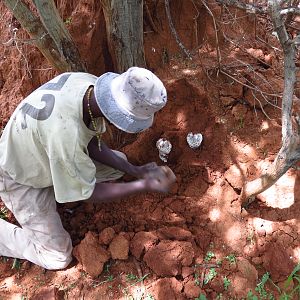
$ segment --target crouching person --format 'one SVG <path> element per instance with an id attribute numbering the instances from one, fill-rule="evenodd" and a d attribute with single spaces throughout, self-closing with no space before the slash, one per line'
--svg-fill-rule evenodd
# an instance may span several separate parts
<path id="1" fill-rule="evenodd" d="M 15 225 L 0 219 L 0 255 L 28 260 L 47 269 L 63 269 L 72 261 L 72 242 L 70 236 L 63 227 L 56 208 L 56 202 L 63 203 L 77 201 L 91 201 L 95 203 L 101 203 L 143 192 L 168 192 L 176 177 L 170 169 L 159 167 L 154 163 L 138 166 L 131 164 L 123 153 L 112 150 L 103 142 L 101 138 L 106 129 L 107 122 L 128 133 L 135 133 L 143 131 L 152 125 L 154 114 L 166 105 L 167 98 L 166 89 L 158 77 L 148 70 L 136 67 L 132 67 L 122 74 L 106 73 L 99 77 L 86 73 L 75 72 L 61 74 L 35 90 L 18 105 L 5 128 L 0 140 L 0 196 L 7 207 L 14 215 L 20 226 Z M 123 176 L 124 173 L 134 176 L 136 180 L 124 183 L 109 182 Z"/>

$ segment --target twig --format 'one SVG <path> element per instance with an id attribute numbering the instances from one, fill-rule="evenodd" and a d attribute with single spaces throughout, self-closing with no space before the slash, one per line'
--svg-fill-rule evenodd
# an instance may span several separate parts
<path id="1" fill-rule="evenodd" d="M 29 77 L 30 78 L 32 78 L 32 74 L 29 68 L 29 64 L 27 59 L 26 57 L 20 48 L 19 45 L 18 41 L 21 41 L 16 37 L 17 35 L 18 30 L 17 28 L 13 28 L 12 33 L 13 33 L 13 37 L 11 39 L 6 42 L 2 43 L 2 44 L 6 46 L 10 46 L 14 44 L 16 48 L 23 58 L 25 62 L 27 73 L 28 71 Z"/>
<path id="2" fill-rule="evenodd" d="M 13 43 L 15 41 L 19 43 L 28 44 L 33 44 L 34 46 L 34 42 L 38 41 L 36 40 L 40 40 L 43 39 L 47 34 L 48 36 L 48 33 L 44 33 L 40 38 L 26 39 L 21 39 L 14 37 L 11 38 L 6 42 L 1 43 L 5 46 L 11 46 Z"/>
<path id="3" fill-rule="evenodd" d="M 221 73 L 227 76 L 235 81 L 240 84 L 252 90 L 259 91 L 256 87 L 253 87 L 240 81 L 233 76 L 226 72 L 225 70 L 221 69 L 220 72 Z M 282 97 L 281 95 L 269 93 L 261 91 L 261 93 L 262 93 L 269 96 L 278 97 Z"/>
<path id="4" fill-rule="evenodd" d="M 133 261 L 137 270 L 139 277 L 139 278 L 143 278 L 143 274 L 140 266 L 138 262 L 135 257 L 133 257 Z M 142 280 L 140 281 L 141 285 L 141 294 L 144 294 L 146 289 L 145 288 L 144 281 Z"/>
<path id="5" fill-rule="evenodd" d="M 213 20 L 214 28 L 215 32 L 215 36 L 217 49 L 217 58 L 219 70 L 221 69 L 221 57 L 219 45 L 218 32 L 218 30 L 215 18 L 212 12 L 204 0 L 201 0 L 201 1 L 211 16 Z"/>
<path id="6" fill-rule="evenodd" d="M 300 9 L 297 7 L 292 7 L 283 9 L 280 11 L 280 15 L 295 14 L 300 14 Z"/>
<path id="7" fill-rule="evenodd" d="M 269 64 L 262 60 L 254 56 L 241 47 L 238 43 L 227 37 L 227 36 L 224 32 L 223 34 L 224 38 L 236 47 L 243 51 L 245 53 L 258 61 L 263 64 L 269 67 L 272 67 Z M 238 58 L 237 60 L 239 61 Z"/>
<path id="8" fill-rule="evenodd" d="M 159 33 L 159 31 L 154 22 L 152 18 L 151 14 L 149 10 L 149 8 L 146 2 L 145 1 L 144 5 L 146 13 L 146 15 L 152 28 L 155 33 Z"/>
<path id="9" fill-rule="evenodd" d="M 181 42 L 173 24 L 170 11 L 169 0 L 165 0 L 165 4 L 166 14 L 167 16 L 170 29 L 177 43 L 186 56 L 191 60 L 192 60 L 192 57 L 188 50 L 185 47 L 182 42 Z"/>
<path id="10" fill-rule="evenodd" d="M 195 3 L 194 4 L 194 0 L 191 0 L 192 4 L 193 3 L 195 10 L 196 8 L 197 15 L 193 17 L 195 24 L 194 23 L 195 29 L 195 34 L 196 44 L 198 47 L 198 21 L 197 21 L 199 17 L 200 13 Z"/>
<path id="11" fill-rule="evenodd" d="M 270 120 L 272 120 L 265 111 L 261 102 L 256 96 L 253 91 L 252 89 L 251 92 L 254 98 L 259 104 L 264 115 Z"/>
<path id="12" fill-rule="evenodd" d="M 267 9 L 264 7 L 259 7 L 251 4 L 245 3 L 241 2 L 243 1 L 233 0 L 217 0 L 217 2 L 224 5 L 233 6 L 240 9 L 247 11 L 249 13 L 265 14 L 267 13 Z"/>

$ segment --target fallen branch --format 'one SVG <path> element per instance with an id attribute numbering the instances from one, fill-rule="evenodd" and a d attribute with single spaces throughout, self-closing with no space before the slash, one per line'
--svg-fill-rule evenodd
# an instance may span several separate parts
<path id="1" fill-rule="evenodd" d="M 281 10 L 278 1 L 269 0 L 268 3 L 272 20 L 284 53 L 284 87 L 282 103 L 282 143 L 281 148 L 269 169 L 260 177 L 250 182 L 247 182 L 243 188 L 240 197 L 242 207 L 247 207 L 250 203 L 254 201 L 256 195 L 261 193 L 270 187 L 290 168 L 300 159 L 300 148 L 299 121 L 296 130 L 293 130 L 292 121 L 292 108 L 294 88 L 296 81 L 296 74 L 295 57 L 296 53 L 295 45 L 289 37 L 282 17 L 280 13 Z"/>
<path id="2" fill-rule="evenodd" d="M 192 60 L 192 57 L 188 50 L 185 47 L 181 41 L 177 33 L 173 23 L 172 20 L 170 11 L 169 0 L 165 0 L 165 5 L 166 13 L 168 20 L 169 25 L 171 32 L 173 35 L 177 43 L 186 56 L 191 60 Z"/>

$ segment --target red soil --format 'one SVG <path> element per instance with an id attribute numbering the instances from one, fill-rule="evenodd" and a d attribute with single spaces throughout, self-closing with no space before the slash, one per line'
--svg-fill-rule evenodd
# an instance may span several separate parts
<path id="1" fill-rule="evenodd" d="M 261 107 L 250 91 L 224 74 L 217 73 L 216 46 L 220 47 L 223 65 L 240 59 L 249 67 L 236 67 L 232 69 L 245 84 L 245 78 L 251 79 L 267 91 L 274 93 L 282 93 L 281 61 L 275 54 L 273 49 L 255 39 L 252 19 L 239 12 L 238 29 L 234 30 L 228 25 L 224 25 L 228 35 L 234 39 L 245 36 L 239 47 L 233 47 L 222 37 L 216 45 L 213 23 L 205 7 L 199 7 L 197 12 L 192 1 L 183 5 L 181 1 L 172 1 L 172 15 L 180 15 L 174 24 L 187 49 L 194 49 L 192 62 L 182 58 L 179 48 L 169 32 L 163 2 L 146 1 L 151 15 L 160 30 L 156 34 L 150 26 L 149 17 L 145 18 L 145 49 L 148 66 L 157 73 L 166 85 L 168 92 L 168 105 L 157 114 L 152 128 L 138 135 L 115 134 L 113 141 L 106 137 L 113 148 L 122 149 L 133 163 L 142 164 L 153 161 L 161 164 L 155 144 L 160 137 L 168 138 L 173 146 L 167 165 L 176 173 L 177 182 L 169 195 L 145 194 L 94 207 L 80 202 L 58 206 L 64 226 L 71 235 L 75 248 L 74 254 L 77 259 L 64 271 L 46 271 L 27 262 L 22 262 L 20 270 L 11 269 L 12 259 L 0 262 L 0 299 L 16 299 L 22 295 L 32 299 L 127 299 L 131 295 L 137 299 L 151 299 L 150 294 L 155 300 L 178 299 L 194 299 L 202 293 L 209 299 L 215 299 L 221 293 L 225 299 L 246 297 L 248 290 L 254 290 L 259 278 L 268 270 L 273 281 L 280 286 L 300 260 L 299 235 L 299 225 L 300 191 L 298 187 L 299 171 L 291 170 L 272 187 L 258 197 L 261 201 L 255 203 L 246 211 L 241 211 L 238 197 L 244 182 L 256 178 L 273 160 L 280 147 L 281 137 L 281 111 L 261 99 Z M 0 94 L 1 126 L 5 124 L 18 102 L 35 88 L 56 74 L 33 46 L 21 43 L 19 50 L 14 46 L 0 45 Z M 98 75 L 111 69 L 105 38 L 104 23 L 99 1 L 57 1 L 62 16 L 72 20 L 68 27 L 87 64 L 89 72 Z M 11 39 L 11 28 L 19 25 L 0 3 L 0 33 L 2 43 Z M 200 148 L 194 151 L 187 146 L 186 137 L 189 132 L 202 132 L 204 139 Z M 276 43 L 261 25 L 257 30 L 269 42 Z M 207 275 L 213 266 L 217 275 L 206 283 Z M 20 39 L 29 38 L 20 27 L 17 34 Z M 216 16 L 220 11 L 217 5 L 210 5 Z M 225 276 L 231 283 L 226 290 L 224 283 Z M 268 284 L 267 289 L 276 294 L 275 288 Z M 133 275 L 146 279 L 138 283 Z M 193 19 L 199 11 L 201 18 Z M 159 12 L 154 18 L 154 11 Z"/>

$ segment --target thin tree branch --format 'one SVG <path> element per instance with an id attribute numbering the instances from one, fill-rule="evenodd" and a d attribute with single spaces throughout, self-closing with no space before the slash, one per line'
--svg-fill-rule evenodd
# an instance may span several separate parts
<path id="1" fill-rule="evenodd" d="M 217 58 L 219 70 L 221 69 L 221 57 L 219 43 L 218 33 L 218 29 L 215 18 L 212 12 L 205 2 L 204 0 L 201 0 L 203 4 L 211 16 L 213 20 L 214 27 L 215 33 L 216 44 L 217 52 Z"/>
<path id="2" fill-rule="evenodd" d="M 34 43 L 50 63 L 52 65 L 60 72 L 64 72 L 69 70 L 69 66 L 67 62 L 62 58 L 53 40 L 47 33 L 47 31 L 43 25 L 37 17 L 33 14 L 25 3 L 21 0 L 4 0 L 4 3 L 7 7 L 13 14 L 34 41 Z"/>
<path id="3" fill-rule="evenodd" d="M 283 9 L 280 11 L 280 15 L 295 14 L 300 14 L 300 9 L 297 7 L 292 7 Z"/>
<path id="4" fill-rule="evenodd" d="M 261 7 L 246 3 L 241 2 L 243 1 L 235 0 L 216 0 L 218 3 L 229 6 L 233 6 L 242 10 L 244 10 L 248 12 L 248 13 L 265 14 L 267 13 L 267 9 L 265 7 Z"/>
<path id="5" fill-rule="evenodd" d="M 192 60 L 192 57 L 190 53 L 185 47 L 181 41 L 177 33 L 173 23 L 170 11 L 169 0 L 165 0 L 165 5 L 166 13 L 169 25 L 171 32 L 173 35 L 177 43 L 186 56 L 191 60 Z"/>

